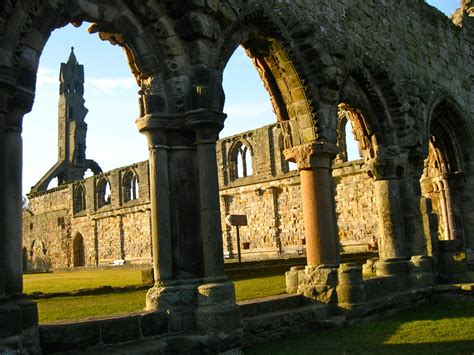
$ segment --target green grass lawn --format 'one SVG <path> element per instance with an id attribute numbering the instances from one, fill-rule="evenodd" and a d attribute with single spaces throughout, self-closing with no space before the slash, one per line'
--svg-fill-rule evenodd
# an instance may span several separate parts
<path id="1" fill-rule="evenodd" d="M 389 319 L 333 330 L 320 330 L 266 343 L 245 350 L 245 354 L 347 354 L 443 354 L 474 354 L 474 302 L 426 305 L 418 309 L 405 311 Z"/>
<path id="2" fill-rule="evenodd" d="M 69 320 L 76 320 L 90 317 L 105 316 L 130 313 L 143 310 L 145 306 L 145 297 L 147 290 L 136 291 L 86 296 L 62 297 L 37 300 L 39 311 L 40 323 L 46 323 Z M 108 270 L 104 271 L 89 271 L 66 273 L 35 274 L 25 275 L 24 282 L 25 293 L 38 292 L 48 293 L 55 292 L 68 291 L 103 286 L 123 286 L 141 284 L 140 271 L 132 270 Z M 243 300 L 285 293 L 285 275 L 276 276 L 257 277 L 245 279 L 234 279 L 237 300 Z"/>
<path id="3" fill-rule="evenodd" d="M 68 292 L 81 289 L 90 288 L 96 288 L 102 286 L 111 286 L 116 287 L 133 285 L 137 285 L 141 284 L 141 274 L 140 270 L 125 270 L 105 270 L 89 271 L 67 272 L 59 272 L 35 274 L 25 274 L 23 278 L 24 282 L 24 292 L 28 294 L 35 292 L 49 293 L 58 292 Z"/>

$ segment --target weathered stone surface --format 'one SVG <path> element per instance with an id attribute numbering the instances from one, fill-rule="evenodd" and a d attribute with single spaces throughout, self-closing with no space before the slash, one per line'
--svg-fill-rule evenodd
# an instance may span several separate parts
<path id="1" fill-rule="evenodd" d="M 304 252 L 305 241 L 310 247 L 311 263 L 338 264 L 336 229 L 336 205 L 327 163 L 324 172 L 308 171 L 307 159 L 299 159 L 303 188 L 311 183 L 314 190 L 302 197 L 293 179 L 298 173 L 277 174 L 282 160 L 271 152 L 271 146 L 297 151 L 304 147 L 335 147 L 341 126 L 338 115 L 340 104 L 353 105 L 350 116 L 367 171 L 375 181 L 375 210 L 362 217 L 376 220 L 376 237 L 370 239 L 370 246 L 378 243 L 381 259 L 377 265 L 377 274 L 390 276 L 366 281 L 366 291 L 395 292 L 409 286 L 408 265 L 387 258 L 410 258 L 413 253 L 424 254 L 425 239 L 432 238 L 428 210 L 418 211 L 418 198 L 433 199 L 440 239 L 462 241 L 462 249 L 474 246 L 473 163 L 473 43 L 472 0 L 463 1 L 462 30 L 423 1 L 396 2 L 355 0 L 327 1 L 203 1 L 47 1 L 7 0 L 0 10 L 0 142 L 0 205 L 0 275 L 0 296 L 9 299 L 22 292 L 21 271 L 21 133 L 23 116 L 31 110 L 36 89 L 38 61 L 51 31 L 70 23 L 91 22 L 90 32 L 124 48 L 140 89 L 138 129 L 147 136 L 150 153 L 150 173 L 140 175 L 140 200 L 135 204 L 124 198 L 121 169 L 47 192 L 37 192 L 38 202 L 32 214 L 33 231 L 25 244 L 25 264 L 34 262 L 37 268 L 90 265 L 123 260 L 139 262 L 149 260 L 153 243 L 156 282 L 222 276 L 223 264 L 218 224 L 218 188 L 214 168 L 210 171 L 195 147 L 203 143 L 185 118 L 197 110 L 221 111 L 225 100 L 222 84 L 223 72 L 233 51 L 241 44 L 254 62 L 270 95 L 282 135 L 259 132 L 267 137 L 262 153 L 262 181 L 241 180 L 235 163 L 228 172 L 227 190 L 238 188 L 248 201 L 255 202 L 248 214 L 254 213 L 263 222 L 251 221 L 257 233 L 248 233 L 244 246 L 259 253 Z M 150 294 L 150 308 L 169 307 L 172 331 L 196 331 L 194 320 L 198 280 L 192 292 L 177 289 L 174 296 L 156 288 Z M 299 272 L 300 291 L 313 298 L 334 301 L 338 273 L 309 269 Z M 238 347 L 240 327 L 216 336 L 219 332 L 200 334 L 176 340 L 172 351 L 225 350 L 225 337 L 233 339 L 229 349 Z M 371 300 L 369 311 L 390 312 L 395 306 L 422 303 L 429 293 L 415 290 Z M 82 143 L 85 133 L 83 104 L 74 106 L 82 112 L 71 120 L 67 136 L 71 142 Z M 227 152 L 218 149 L 218 154 L 230 161 L 244 152 L 242 136 Z M 84 146 L 62 151 L 70 162 L 83 160 Z M 41 223 L 41 209 L 48 204 L 54 208 L 54 218 Z M 140 219 L 143 230 L 127 229 L 128 220 Z M 109 201 L 101 192 L 107 182 L 114 184 Z M 329 151 L 313 155 L 313 162 L 328 160 Z M 368 234 L 369 224 L 355 229 L 355 236 Z M 305 204 L 304 224 L 298 210 L 303 200 Z M 235 194 L 221 208 L 228 213 Z M 73 93 L 81 99 L 82 79 Z M 86 208 L 77 200 L 70 197 L 85 197 Z M 231 232 L 223 238 L 235 246 Z M 173 318 L 172 306 L 182 307 Z M 59 204 L 54 193 L 64 194 Z M 369 199 L 366 190 L 358 196 Z M 324 234 L 324 216 L 329 223 Z M 301 239 L 303 224 L 307 238 Z M 460 11 L 454 21 L 460 25 Z M 369 182 L 359 184 L 370 190 Z M 1 323 L 0 331 L 9 326 Z M 262 197 L 259 203 L 250 200 Z M 346 206 L 358 206 L 352 201 Z"/>

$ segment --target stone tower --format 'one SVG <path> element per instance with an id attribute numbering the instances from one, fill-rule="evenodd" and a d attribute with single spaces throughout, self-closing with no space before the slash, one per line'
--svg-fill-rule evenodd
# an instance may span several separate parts
<path id="1" fill-rule="evenodd" d="M 86 141 L 87 125 L 84 121 L 88 111 L 84 105 L 85 101 L 83 97 L 84 93 L 84 69 L 83 65 L 79 64 L 74 53 L 74 48 L 72 47 L 67 63 L 61 63 L 59 80 L 60 82 L 58 110 L 58 161 L 32 189 L 33 193 L 46 190 L 49 184 L 54 178 L 58 178 L 58 185 L 82 179 L 86 170 L 90 169 L 96 174 L 102 172 L 99 166 L 95 161 L 86 159 Z"/>

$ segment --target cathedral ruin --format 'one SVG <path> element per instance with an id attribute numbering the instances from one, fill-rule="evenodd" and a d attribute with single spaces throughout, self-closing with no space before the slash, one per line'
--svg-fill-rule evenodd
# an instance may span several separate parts
<path id="1" fill-rule="evenodd" d="M 149 173 L 147 161 L 103 173 L 97 163 L 86 159 L 86 129 L 83 93 L 84 69 L 78 62 L 72 49 L 68 62 L 61 65 L 58 118 L 58 161 L 30 191 L 28 208 L 23 211 L 23 270 L 43 270 L 79 266 L 97 266 L 119 264 L 152 264 Z M 282 126 L 274 124 L 219 140 L 216 145 L 219 176 L 220 205 L 223 234 L 224 256 L 235 259 L 238 250 L 235 230 L 224 222 L 228 215 L 246 215 L 249 223 L 242 231 L 241 247 L 243 259 L 262 259 L 305 254 L 305 243 L 299 175 L 284 158 Z M 342 249 L 346 251 L 366 251 L 376 244 L 376 220 L 363 218 L 375 210 L 372 178 L 368 177 L 363 160 L 348 162 L 344 136 L 349 113 L 345 108 L 341 108 L 339 116 L 339 152 L 332 167 L 339 237 Z M 48 184 L 57 177 L 59 186 L 48 189 Z M 84 171 L 92 169 L 94 176 L 84 179 Z"/>
<path id="2" fill-rule="evenodd" d="M 162 352 L 191 351 L 218 353 L 240 349 L 249 330 L 243 306 L 235 303 L 235 292 L 224 271 L 224 257 L 235 252 L 234 232 L 223 223 L 227 214 L 247 214 L 249 221 L 245 252 L 264 254 L 305 251 L 307 266 L 291 268 L 287 275 L 287 293 L 296 293 L 311 315 L 297 318 L 298 330 L 317 316 L 341 315 L 353 319 L 428 300 L 437 294 L 441 282 L 472 282 L 474 235 L 473 175 L 474 83 L 474 26 L 472 1 L 464 0 L 452 20 L 420 0 L 407 1 L 402 4 L 356 0 L 333 2 L 231 0 L 145 1 L 7 0 L 0 10 L 0 155 L 0 253 L 0 352 L 33 353 L 95 349 L 105 346 L 120 346 L 121 339 L 107 336 L 106 328 L 126 324 L 136 330 L 128 332 L 126 340 L 146 343 Z M 64 25 L 91 22 L 89 32 L 123 48 L 140 89 L 137 130 L 145 136 L 150 161 L 102 173 L 98 164 L 86 157 L 83 87 L 83 71 L 73 53 L 61 71 L 59 162 L 32 189 L 29 215 L 22 222 L 22 118 L 33 106 L 39 57 L 51 31 Z M 118 260 L 135 262 L 151 261 L 156 282 L 146 297 L 146 311 L 139 315 L 93 323 L 38 326 L 36 304 L 23 295 L 22 266 L 41 268 L 105 264 Z M 222 73 L 233 51 L 241 45 L 254 63 L 269 94 L 276 114 L 275 124 L 220 140 L 217 136 L 225 124 Z M 379 261 L 368 265 L 340 264 L 340 252 L 345 248 L 367 248 L 378 247 Z M 350 120 L 363 159 L 348 163 L 344 143 L 344 127 Z M 66 331 L 84 338 L 84 343 L 70 342 L 58 335 Z M 61 183 L 57 188 L 46 190 L 49 181 L 56 176 Z M 82 180 L 83 172 L 90 168 L 96 175 Z M 370 267 L 373 275 L 365 277 L 362 271 Z M 51 210 L 59 199 L 64 204 Z M 48 213 L 47 223 L 40 219 Z"/>

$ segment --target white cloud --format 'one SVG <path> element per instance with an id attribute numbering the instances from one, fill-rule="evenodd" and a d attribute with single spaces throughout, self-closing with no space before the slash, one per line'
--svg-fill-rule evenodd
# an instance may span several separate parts
<path id="1" fill-rule="evenodd" d="M 101 78 L 93 77 L 86 80 L 86 87 L 90 88 L 96 92 L 101 92 L 109 94 L 116 90 L 128 90 L 133 89 L 137 87 L 136 82 L 131 78 Z"/>
<path id="2" fill-rule="evenodd" d="M 41 67 L 38 69 L 37 78 L 37 87 L 39 88 L 49 86 L 58 86 L 59 84 L 59 74 L 57 70 L 55 69 Z"/>

